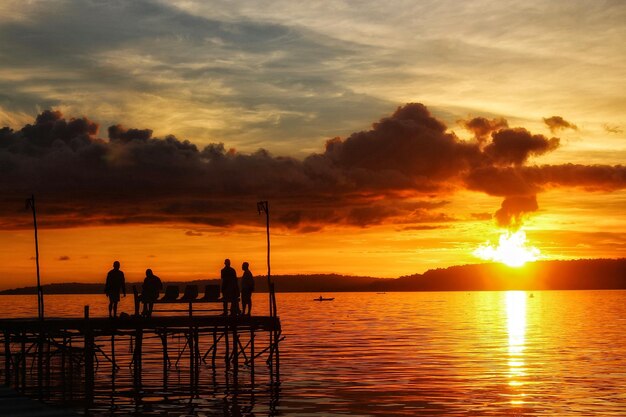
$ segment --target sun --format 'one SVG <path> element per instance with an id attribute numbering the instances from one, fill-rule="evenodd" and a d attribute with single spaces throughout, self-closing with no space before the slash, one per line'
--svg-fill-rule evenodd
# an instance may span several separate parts
<path id="1" fill-rule="evenodd" d="M 496 246 L 492 245 L 489 241 L 479 246 L 473 253 L 476 257 L 486 260 L 500 262 L 512 267 L 520 267 L 529 262 L 536 261 L 540 255 L 540 251 L 535 247 L 526 245 L 526 235 L 524 231 L 520 230 L 516 232 L 504 231 L 499 238 L 499 244 Z"/>

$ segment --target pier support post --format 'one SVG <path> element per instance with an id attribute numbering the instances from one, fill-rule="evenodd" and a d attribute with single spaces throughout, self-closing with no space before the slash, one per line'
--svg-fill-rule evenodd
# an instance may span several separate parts
<path id="1" fill-rule="evenodd" d="M 275 367 L 276 379 L 277 383 L 280 383 L 280 355 L 279 348 L 280 334 L 279 332 L 275 332 L 274 340 L 275 346 Z"/>
<path id="2" fill-rule="evenodd" d="M 217 348 L 217 342 L 218 344 L 217 335 L 217 328 L 215 327 L 212 334 L 213 334 L 213 343 L 212 362 L 212 366 L 214 373 L 215 371 L 216 362 Z"/>
<path id="3" fill-rule="evenodd" d="M 195 381 L 195 374 L 196 370 L 195 363 L 195 342 L 194 329 L 190 326 L 188 337 L 189 356 L 190 380 L 190 386 L 193 386 L 193 382 Z"/>
<path id="4" fill-rule="evenodd" d="M 112 373 L 114 377 L 115 375 L 117 366 L 116 362 L 115 347 L 115 333 L 111 333 L 111 355 L 112 369 Z"/>
<path id="5" fill-rule="evenodd" d="M 224 337 L 225 355 L 225 379 L 227 390 L 229 389 L 230 381 L 229 377 L 230 367 L 230 355 L 229 332 L 229 324 L 230 318 L 226 318 L 224 333 L 223 339 Z"/>
<path id="6" fill-rule="evenodd" d="M 45 364 L 46 362 L 45 371 L 45 397 L 48 398 L 50 397 L 51 381 L 52 374 L 51 366 L 52 356 L 51 349 L 52 339 L 50 335 L 47 335 L 46 339 L 45 348 L 46 357 Z"/>
<path id="7" fill-rule="evenodd" d="M 26 388 L 26 370 L 27 366 L 26 361 L 27 363 L 26 354 L 27 356 L 26 347 L 26 338 L 27 336 L 25 331 L 22 332 L 21 349 L 21 382 L 20 380 L 22 392 L 25 392 Z M 20 388 L 17 385 L 16 388 Z"/>
<path id="8" fill-rule="evenodd" d="M 195 327 L 194 335 L 195 339 L 195 348 L 194 352 L 195 368 L 196 372 L 195 373 L 195 383 L 196 387 L 199 383 L 200 363 L 200 353 L 199 332 L 199 328 Z"/>
<path id="9" fill-rule="evenodd" d="M 235 389 L 238 385 L 238 377 L 239 349 L 238 351 L 239 339 L 237 325 L 236 322 L 233 326 L 233 376 Z"/>
<path id="10" fill-rule="evenodd" d="M 254 340 L 255 338 L 254 327 L 250 327 L 250 355 L 251 377 L 251 384 L 253 390 L 255 386 L 255 351 Z"/>
<path id="11" fill-rule="evenodd" d="M 84 313 L 85 324 L 84 333 L 84 353 L 85 375 L 85 398 L 90 405 L 93 401 L 94 379 L 94 338 L 90 323 L 89 322 L 89 306 L 84 306 Z"/>
<path id="12" fill-rule="evenodd" d="M 10 339 L 11 335 L 9 331 L 5 329 L 4 333 L 5 367 L 5 380 L 4 382 L 5 386 L 10 386 L 11 378 L 11 352 Z"/>
<path id="13" fill-rule="evenodd" d="M 37 398 L 42 401 L 43 397 L 43 378 L 44 376 L 43 361 L 44 351 L 43 353 L 44 345 L 44 329 L 42 325 L 39 329 L 37 336 Z"/>
<path id="14" fill-rule="evenodd" d="M 143 334 L 143 328 L 137 326 L 135 334 L 135 344 L 133 352 L 133 356 L 134 372 L 133 378 L 135 389 L 139 390 L 141 388 L 142 374 L 142 356 Z"/>
<path id="15" fill-rule="evenodd" d="M 167 331 L 165 328 L 159 335 L 161 340 L 162 346 L 163 374 L 163 385 L 164 389 L 167 389 L 168 367 L 168 360 L 169 362 L 168 352 Z"/>

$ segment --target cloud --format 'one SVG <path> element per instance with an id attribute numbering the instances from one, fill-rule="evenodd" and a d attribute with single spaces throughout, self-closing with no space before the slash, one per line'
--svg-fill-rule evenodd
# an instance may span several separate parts
<path id="1" fill-rule="evenodd" d="M 488 220 L 492 218 L 494 216 L 490 213 L 471 213 L 471 217 L 474 219 L 479 220 Z"/>
<path id="2" fill-rule="evenodd" d="M 504 128 L 508 128 L 508 123 L 505 119 L 501 118 L 488 119 L 483 117 L 477 117 L 467 120 L 459 120 L 458 123 L 466 129 L 474 133 L 476 139 L 480 142 L 485 142 L 492 133 Z"/>
<path id="3" fill-rule="evenodd" d="M 148 129 L 126 129 L 122 126 L 118 124 L 108 127 L 108 136 L 111 141 L 119 141 L 123 143 L 127 143 L 134 140 L 141 141 L 146 141 L 152 137 L 152 130 Z"/>
<path id="4" fill-rule="evenodd" d="M 448 228 L 446 226 L 442 225 L 418 225 L 414 226 L 410 226 L 404 227 L 398 230 L 405 231 L 416 231 L 435 230 Z"/>
<path id="5" fill-rule="evenodd" d="M 503 129 L 493 133 L 491 142 L 484 148 L 484 152 L 493 159 L 494 163 L 498 165 L 507 164 L 511 164 L 520 165 L 526 162 L 530 156 L 541 155 L 554 150 L 559 147 L 559 138 L 553 138 L 548 139 L 541 135 L 534 135 L 525 129 L 520 128 L 514 129 Z"/>
<path id="6" fill-rule="evenodd" d="M 623 130 L 620 125 L 608 124 L 604 124 L 603 127 L 607 133 L 615 134 L 619 134 L 623 133 Z"/>
<path id="7" fill-rule="evenodd" d="M 575 187 L 590 191 L 611 191 L 626 188 L 624 166 L 592 165 L 528 165 L 530 158 L 558 150 L 559 139 L 545 137 L 520 128 L 509 128 L 505 120 L 490 124 L 495 129 L 482 142 L 461 140 L 420 103 L 410 103 L 374 123 L 370 129 L 327 141 L 324 149 L 303 159 L 274 155 L 263 149 L 250 153 L 239 152 L 218 142 L 202 147 L 173 136 L 153 137 L 151 129 L 114 125 L 106 129 L 108 139 L 99 138 L 99 125 L 85 117 L 67 119 L 58 111 L 43 111 L 34 122 L 16 130 L 0 128 L 0 224 L 6 228 L 27 228 L 31 226 L 28 217 L 19 211 L 25 195 L 36 194 L 42 227 L 73 227 L 92 225 L 167 223 L 219 227 L 259 224 L 255 201 L 270 200 L 274 226 L 309 232 L 331 225 L 365 227 L 386 223 L 408 227 L 459 221 L 446 212 L 447 197 L 462 189 L 478 191 L 505 199 L 495 216 L 501 226 L 518 227 L 523 215 L 536 210 L 537 194 L 548 188 Z"/>
<path id="8" fill-rule="evenodd" d="M 517 229 L 521 226 L 522 218 L 524 214 L 536 211 L 538 207 L 536 196 L 532 195 L 533 196 L 516 196 L 506 197 L 502 203 L 500 209 L 496 211 L 495 218 L 499 226 Z"/>
<path id="9" fill-rule="evenodd" d="M 565 120 L 559 116 L 553 116 L 548 118 L 543 118 L 544 123 L 548 126 L 551 132 L 554 133 L 560 130 L 570 129 L 574 130 L 578 130 L 577 126 Z"/>
<path id="10" fill-rule="evenodd" d="M 215 138 L 225 138 L 239 146 L 248 145 L 252 150 L 260 142 L 272 141 L 278 147 L 293 149 L 295 131 L 300 135 L 296 149 L 324 136 L 328 125 L 339 131 L 349 131 L 388 107 L 390 102 L 378 96 L 354 92 L 344 80 L 347 72 L 355 72 L 353 60 L 361 54 L 371 62 L 375 47 L 340 40 L 293 24 L 291 20 L 258 20 L 241 17 L 227 17 L 221 13 L 226 7 L 219 6 L 220 13 L 209 13 L 203 16 L 177 8 L 173 3 L 141 0 L 106 5 L 100 2 L 71 0 L 56 3 L 53 11 L 39 7 L 29 8 L 28 19 L 4 22 L 0 27 L 0 54 L 12 57 L 3 61 L 0 83 L 0 108 L 6 106 L 12 114 L 33 113 L 37 108 L 59 106 L 79 112 L 89 108 L 93 115 L 111 125 L 122 118 L 136 125 L 145 125 L 155 132 L 191 135 L 203 145 Z M 22 4 L 10 14 L 22 13 L 27 6 Z"/>
<path id="11" fill-rule="evenodd" d="M 194 237 L 203 236 L 203 233 L 201 232 L 196 232 L 189 230 L 185 232 L 186 237 L 187 236 Z"/>

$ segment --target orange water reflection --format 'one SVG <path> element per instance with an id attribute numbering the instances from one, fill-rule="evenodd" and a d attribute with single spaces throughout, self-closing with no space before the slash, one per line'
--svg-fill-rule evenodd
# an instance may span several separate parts
<path id="1" fill-rule="evenodd" d="M 508 372 L 509 386 L 513 388 L 510 401 L 512 405 L 519 405 L 524 404 L 524 400 L 525 394 L 523 390 L 526 372 L 524 356 L 526 328 L 526 306 L 527 294 L 523 291 L 508 291 L 505 298 L 507 319 L 508 343 L 508 362 L 509 370 Z"/>

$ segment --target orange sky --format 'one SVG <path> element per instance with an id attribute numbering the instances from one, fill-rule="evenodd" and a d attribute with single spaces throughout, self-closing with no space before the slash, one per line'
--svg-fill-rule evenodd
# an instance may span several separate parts
<path id="1" fill-rule="evenodd" d="M 625 31 L 626 5 L 616 2 L 599 3 L 483 1 L 473 2 L 363 2 L 357 10 L 347 4 L 304 5 L 272 0 L 261 7 L 236 0 L 209 6 L 203 1 L 139 2 L 112 5 L 77 1 L 25 2 L 11 0 L 0 5 L 0 91 L 0 168 L 0 289 L 35 283 L 33 235 L 23 201 L 34 192 L 39 206 L 42 282 L 101 281 L 116 258 L 130 280 L 140 280 L 148 266 L 165 280 L 216 277 L 225 256 L 239 266 L 245 259 L 257 275 L 265 271 L 264 220 L 256 211 L 256 201 L 269 199 L 272 210 L 273 273 L 331 273 L 394 277 L 457 264 L 479 262 L 471 253 L 487 240 L 495 242 L 503 229 L 521 227 L 544 258 L 626 257 L 626 156 Z"/>
<path id="2" fill-rule="evenodd" d="M 217 278 L 224 257 L 230 257 L 237 269 L 244 260 L 250 262 L 254 274 L 266 273 L 264 228 L 243 227 L 228 229 L 196 228 L 180 225 L 138 225 L 131 226 L 91 227 L 64 229 L 44 229 L 40 231 L 40 245 L 43 282 L 97 282 L 103 280 L 113 260 L 120 259 L 128 280 L 137 281 L 143 279 L 145 269 L 149 267 L 165 280 Z M 346 274 L 394 277 L 452 265 L 481 262 L 471 254 L 486 239 L 496 243 L 499 231 L 490 220 L 467 220 L 448 226 L 444 229 L 401 231 L 397 227 L 385 225 L 365 228 L 330 228 L 324 231 L 304 234 L 275 229 L 272 234 L 272 268 L 274 274 L 338 272 Z M 544 259 L 624 257 L 623 229 L 615 230 L 615 225 L 626 225 L 626 216 L 621 208 L 626 204 L 626 193 L 596 194 L 591 202 L 588 196 L 577 197 L 568 192 L 557 191 L 544 194 L 542 211 L 527 221 L 526 231 L 530 242 L 541 250 Z M 0 232 L 4 247 L 11 249 L 0 254 L 0 270 L 3 288 L 32 285 L 36 280 L 32 229 Z M 467 192 L 455 199 L 455 214 L 471 216 L 471 211 L 485 209 L 498 204 L 497 199 Z M 605 201 L 604 216 L 597 216 L 597 201 Z M 465 205 L 469 198 L 472 202 L 471 208 Z M 259 224 L 263 225 L 263 218 L 259 217 Z M 565 198 L 568 204 L 560 205 Z M 187 235 L 191 230 L 194 236 Z"/>

